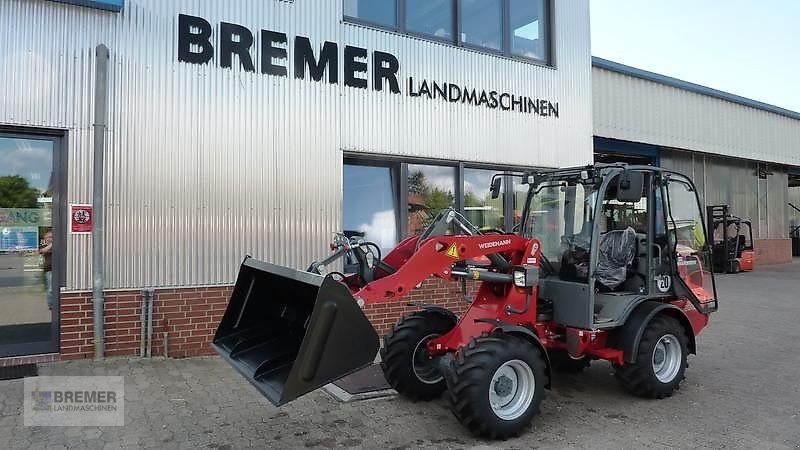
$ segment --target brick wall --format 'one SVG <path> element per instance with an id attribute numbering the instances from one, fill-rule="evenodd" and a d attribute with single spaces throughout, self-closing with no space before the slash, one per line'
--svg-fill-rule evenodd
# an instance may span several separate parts
<path id="1" fill-rule="evenodd" d="M 221 319 L 230 296 L 231 287 L 216 287 L 171 289 L 157 289 L 154 294 L 152 319 L 153 327 L 151 355 L 161 357 L 164 353 L 163 333 L 168 332 L 168 356 L 175 357 L 209 355 L 213 353 L 209 345 L 217 325 Z M 140 355 L 141 321 L 141 291 L 113 291 L 105 293 L 105 353 L 107 357 Z M 93 325 L 91 292 L 62 293 L 61 304 L 61 359 L 92 358 L 94 353 L 93 340 Z"/>
<path id="2" fill-rule="evenodd" d="M 415 306 L 408 306 L 408 302 L 422 302 L 445 307 L 460 316 L 470 304 L 464 298 L 461 284 L 436 278 L 431 278 L 423 282 L 421 286 L 413 291 L 400 301 L 368 305 L 364 309 L 365 314 L 373 325 L 380 336 L 384 336 L 401 317 L 419 309 Z M 470 300 L 474 297 L 478 284 L 467 281 L 467 296 Z"/>
<path id="3" fill-rule="evenodd" d="M 787 238 L 779 238 L 777 239 L 755 239 L 754 245 L 756 254 L 755 263 L 756 264 L 755 271 L 762 265 L 783 264 L 792 262 L 792 258 L 791 239 Z"/>
<path id="4" fill-rule="evenodd" d="M 164 356 L 163 332 L 168 332 L 168 356 L 173 357 L 187 357 L 213 354 L 210 343 L 217 326 L 222 317 L 231 294 L 232 286 L 197 288 L 156 289 L 153 301 L 153 334 L 151 355 Z M 139 290 L 127 291 L 109 291 L 105 293 L 105 353 L 107 357 L 140 355 L 141 324 L 140 320 L 142 296 Z M 400 317 L 419 309 L 414 306 L 407 306 L 408 302 L 425 302 L 445 307 L 460 315 L 469 304 L 464 300 L 461 284 L 433 278 L 424 282 L 401 301 L 370 305 L 365 308 L 366 315 L 381 336 L 387 333 Z M 93 333 L 93 313 L 91 292 L 70 292 L 61 295 L 61 330 L 60 355 L 49 355 L 47 360 L 92 358 L 94 354 Z M 474 296 L 478 284 L 467 282 L 468 298 Z M 0 359 L 0 365 L 9 362 L 12 358 Z"/>

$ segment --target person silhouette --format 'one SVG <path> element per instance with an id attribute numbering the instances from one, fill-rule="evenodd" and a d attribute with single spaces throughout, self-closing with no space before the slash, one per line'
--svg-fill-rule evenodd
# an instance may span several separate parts
<path id="1" fill-rule="evenodd" d="M 52 310 L 52 260 L 53 238 L 52 232 L 48 231 L 44 236 L 43 241 L 43 245 L 38 249 L 38 253 L 43 257 L 43 268 L 48 309 Z"/>

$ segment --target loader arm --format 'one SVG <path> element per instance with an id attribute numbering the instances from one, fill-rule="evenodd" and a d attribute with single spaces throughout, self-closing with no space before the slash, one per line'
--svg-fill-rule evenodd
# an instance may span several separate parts
<path id="1" fill-rule="evenodd" d="M 428 239 L 398 267 L 396 272 L 369 283 L 353 294 L 358 303 L 371 304 L 399 300 L 430 276 L 446 279 L 453 279 L 452 269 L 455 263 L 494 254 L 505 254 L 511 265 L 521 264 L 526 247 L 530 240 L 516 235 L 496 235 L 463 236 L 438 236 Z M 477 280 L 491 276 L 482 271 L 472 277 Z M 398 249 L 410 247 L 413 243 L 406 241 Z M 498 273 L 488 269 L 488 273 Z"/>

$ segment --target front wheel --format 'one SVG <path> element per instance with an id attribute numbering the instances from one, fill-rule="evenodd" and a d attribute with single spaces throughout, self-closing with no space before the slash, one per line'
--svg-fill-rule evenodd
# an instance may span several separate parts
<path id="1" fill-rule="evenodd" d="M 466 346 L 458 350 L 447 378 L 451 410 L 458 420 L 473 433 L 491 439 L 505 439 L 511 436 L 516 436 L 529 425 L 532 419 L 538 412 L 539 405 L 544 396 L 544 387 L 547 383 L 546 364 L 541 351 L 525 339 L 505 334 L 495 334 L 474 339 Z"/>
<path id="2" fill-rule="evenodd" d="M 671 317 L 664 315 L 658 315 L 651 320 L 644 332 L 640 342 L 635 363 L 615 367 L 616 375 L 624 388 L 635 395 L 642 397 L 659 399 L 670 396 L 676 390 L 683 379 L 687 364 L 688 346 L 688 341 L 685 330 L 678 321 Z"/>
<path id="3" fill-rule="evenodd" d="M 427 342 L 448 332 L 456 325 L 454 318 L 437 311 L 425 310 L 416 312 L 407 317 L 402 318 L 384 339 L 384 346 L 381 352 L 381 365 L 387 382 L 399 393 L 413 400 L 430 400 L 441 394 L 446 388 L 446 383 L 437 365 L 437 361 L 428 357 L 426 346 Z"/>

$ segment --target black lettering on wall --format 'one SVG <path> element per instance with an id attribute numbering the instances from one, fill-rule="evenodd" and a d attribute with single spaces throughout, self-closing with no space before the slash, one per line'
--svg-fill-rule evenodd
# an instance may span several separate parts
<path id="1" fill-rule="evenodd" d="M 550 112 L 550 115 L 555 116 L 553 117 L 559 118 L 559 107 L 558 103 L 553 104 L 552 102 L 548 102 L 548 108 Z"/>
<path id="2" fill-rule="evenodd" d="M 345 86 L 353 87 L 362 89 L 366 89 L 368 86 L 368 81 L 364 78 L 360 78 L 355 75 L 358 73 L 367 73 L 368 67 L 366 61 L 360 61 L 366 59 L 368 54 L 366 49 L 358 47 L 349 46 L 345 46 L 344 51 L 344 82 Z"/>
<path id="3" fill-rule="evenodd" d="M 498 106 L 498 92 L 496 91 L 491 91 L 490 94 L 490 99 L 489 104 L 488 106 L 493 109 L 496 109 Z"/>
<path id="4" fill-rule="evenodd" d="M 420 86 L 418 93 L 418 95 L 422 96 L 423 95 L 427 96 L 429 99 L 433 97 L 432 96 L 430 89 L 428 85 L 427 80 L 423 80 L 423 81 Z"/>
<path id="5" fill-rule="evenodd" d="M 510 108 L 508 101 L 510 98 L 510 94 L 506 93 L 502 93 L 504 94 L 500 95 L 499 101 L 501 109 L 505 110 L 509 110 Z M 505 98 L 506 102 L 503 102 Z"/>
<path id="6" fill-rule="evenodd" d="M 446 90 L 447 84 L 441 85 L 438 83 L 434 81 L 433 84 L 433 92 L 434 98 L 440 98 L 444 100 L 447 100 L 447 95 Z"/>
<path id="7" fill-rule="evenodd" d="M 307 37 L 297 36 L 294 43 L 294 56 L 295 78 L 301 79 L 305 79 L 305 67 L 308 66 L 310 76 L 315 81 L 321 81 L 327 67 L 328 71 L 328 82 L 332 84 L 338 83 L 338 45 L 333 42 L 325 41 L 320 52 L 319 59 L 317 62 L 310 40 Z"/>
<path id="8" fill-rule="evenodd" d="M 529 98 L 527 99 L 526 108 L 526 112 L 531 112 L 531 113 L 539 115 L 540 113 L 539 105 L 538 100 L 534 101 Z"/>
<path id="9" fill-rule="evenodd" d="M 282 47 L 275 46 L 275 44 L 287 44 L 287 34 L 265 30 L 261 30 L 261 73 L 264 74 L 286 77 L 288 71 L 286 65 L 278 65 L 274 63 L 275 59 L 287 60 L 287 49 Z"/>
<path id="10" fill-rule="evenodd" d="M 374 74 L 373 86 L 376 91 L 383 91 L 383 81 L 386 80 L 389 84 L 389 88 L 392 93 L 399 94 L 400 92 L 397 76 L 399 69 L 399 62 L 395 56 L 389 53 L 373 51 L 373 76 Z"/>
<path id="11" fill-rule="evenodd" d="M 210 40 L 212 32 L 212 27 L 210 23 L 199 17 L 179 14 L 178 21 L 178 61 L 196 64 L 205 64 L 212 60 L 214 50 Z M 200 52 L 192 52 L 192 45 L 200 47 Z M 194 28 L 200 32 L 193 32 Z"/>
<path id="12" fill-rule="evenodd" d="M 482 91 L 478 104 L 478 106 L 479 106 L 485 103 L 486 104 L 488 105 L 488 99 L 486 91 Z"/>
<path id="13" fill-rule="evenodd" d="M 474 89 L 470 90 L 465 87 L 463 91 L 463 95 L 462 100 L 463 103 L 477 104 L 477 97 L 476 90 Z"/>
<path id="14" fill-rule="evenodd" d="M 412 97 L 416 97 L 420 94 L 414 91 L 414 84 L 413 77 L 409 77 L 408 88 L 409 86 L 409 93 L 408 95 Z"/>
<path id="15" fill-rule="evenodd" d="M 448 87 L 449 95 L 449 101 L 452 102 L 456 102 L 460 100 L 461 98 L 461 89 L 458 85 L 452 84 L 451 83 Z"/>
<path id="16" fill-rule="evenodd" d="M 523 110 L 524 100 L 522 97 L 518 98 L 514 95 L 512 95 L 511 98 L 511 109 L 513 110 L 522 112 Z"/>
<path id="17" fill-rule="evenodd" d="M 255 70 L 250 53 L 250 48 L 253 43 L 253 34 L 246 28 L 236 24 L 220 22 L 220 66 L 224 68 L 231 68 L 232 64 L 232 55 L 237 54 L 241 67 L 246 71 L 251 72 L 255 72 Z"/>

